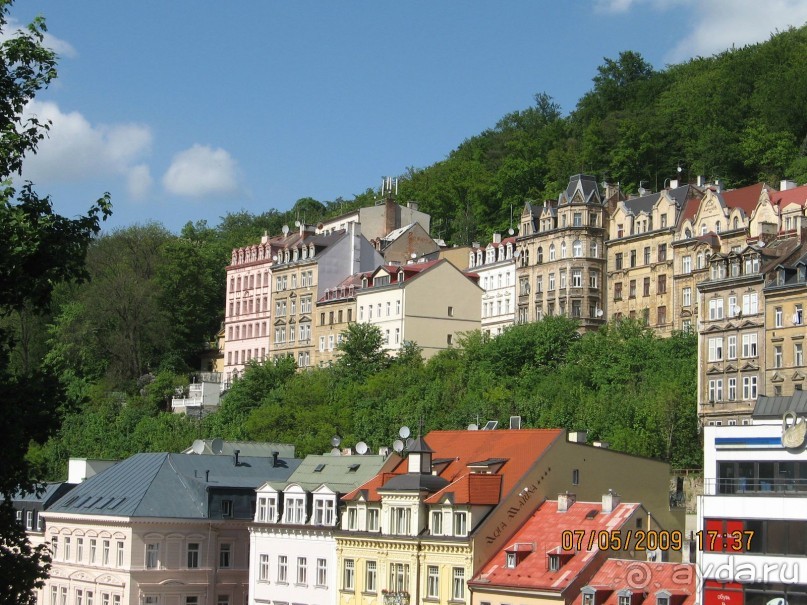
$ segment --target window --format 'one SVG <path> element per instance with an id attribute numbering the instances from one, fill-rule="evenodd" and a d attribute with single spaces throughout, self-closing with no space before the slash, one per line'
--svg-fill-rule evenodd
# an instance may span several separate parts
<path id="1" fill-rule="evenodd" d="M 377 593 L 377 565 L 376 561 L 366 561 L 365 586 L 365 592 L 370 593 Z"/>
<path id="2" fill-rule="evenodd" d="M 110 540 L 103 540 L 102 545 L 102 566 L 109 566 L 110 556 Z"/>
<path id="3" fill-rule="evenodd" d="M 359 527 L 357 527 L 358 512 L 356 508 L 352 507 L 348 508 L 347 521 L 347 530 L 355 530 Z"/>
<path id="4" fill-rule="evenodd" d="M 712 402 L 723 401 L 723 383 L 722 379 L 713 379 L 709 380 L 708 387 L 708 393 L 709 401 Z"/>
<path id="5" fill-rule="evenodd" d="M 432 599 L 439 599 L 439 566 L 429 565 L 427 568 L 427 576 L 426 597 Z"/>
<path id="6" fill-rule="evenodd" d="M 746 334 L 742 335 L 742 357 L 746 358 L 753 357 L 757 357 L 757 336 L 756 332 L 751 334 Z"/>
<path id="7" fill-rule="evenodd" d="M 510 568 L 515 568 L 517 564 L 517 558 L 515 552 L 507 552 L 506 554 L 505 567 Z"/>
<path id="8" fill-rule="evenodd" d="M 258 500 L 258 521 L 267 522 L 274 522 L 276 517 L 276 498 L 272 497 L 271 498 L 261 497 Z"/>
<path id="9" fill-rule="evenodd" d="M 379 531 L 379 509 L 375 508 L 368 508 L 366 512 L 367 520 L 367 531 Z"/>
<path id="10" fill-rule="evenodd" d="M 465 579 L 464 568 L 458 568 L 456 566 L 453 570 L 452 595 L 452 600 L 465 600 Z"/>
<path id="11" fill-rule="evenodd" d="M 232 543 L 221 543 L 219 547 L 219 567 L 225 569 L 231 567 L 232 563 Z"/>
<path id="12" fill-rule="evenodd" d="M 102 605 L 109 605 L 110 599 L 110 595 L 107 593 L 102 593 L 101 600 Z"/>
<path id="13" fill-rule="evenodd" d="M 411 509 L 402 507 L 393 507 L 391 510 L 391 534 L 404 535 L 409 534 L 410 530 L 411 513 Z"/>
<path id="14" fill-rule="evenodd" d="M 737 388 L 737 378 L 728 378 L 727 383 L 727 398 L 730 402 L 736 400 Z"/>
<path id="15" fill-rule="evenodd" d="M 453 306 L 448 306 L 447 310 L 447 314 L 449 317 L 453 317 L 454 315 L 454 310 Z"/>
<path id="16" fill-rule="evenodd" d="M 332 525 L 334 521 L 334 504 L 333 500 L 328 500 L 320 498 L 315 500 L 314 505 L 314 525 Z"/>
<path id="17" fill-rule="evenodd" d="M 803 309 L 801 304 L 796 304 L 794 313 L 793 318 L 793 325 L 802 325 L 803 321 Z"/>
<path id="18" fill-rule="evenodd" d="M 549 248 L 549 261 L 555 261 L 556 259 L 555 245 L 552 243 Z"/>
<path id="19" fill-rule="evenodd" d="M 682 258 L 682 263 L 681 267 L 684 274 L 688 274 L 692 272 L 692 257 L 688 255 L 683 257 Z"/>
<path id="20" fill-rule="evenodd" d="M 226 500 L 222 500 L 221 509 L 222 514 L 222 518 L 228 518 L 232 517 L 233 511 L 233 501 L 228 499 Z"/>
<path id="21" fill-rule="evenodd" d="M 581 288 L 582 286 L 583 274 L 582 269 L 576 268 L 571 270 L 571 287 L 576 288 Z"/>
<path id="22" fill-rule="evenodd" d="M 287 583 L 287 571 L 288 559 L 286 555 L 279 555 L 278 559 L 277 580 L 278 583 Z"/>
<path id="23" fill-rule="evenodd" d="M 637 258 L 637 254 L 636 250 L 631 250 L 630 253 L 630 267 L 632 268 L 636 266 Z"/>
<path id="24" fill-rule="evenodd" d="M 327 559 L 317 558 L 317 570 L 316 585 L 322 587 L 327 586 Z"/>
<path id="25" fill-rule="evenodd" d="M 67 605 L 67 598 L 68 588 L 66 587 L 61 587 L 61 589 L 60 593 L 61 599 L 60 601 L 61 605 Z"/>
<path id="26" fill-rule="evenodd" d="M 636 296 L 636 280 L 630 280 L 629 285 L 629 298 L 635 298 Z"/>
<path id="27" fill-rule="evenodd" d="M 560 251 L 561 259 L 565 259 L 567 256 L 567 245 L 565 241 L 561 241 Z"/>
<path id="28" fill-rule="evenodd" d="M 623 254 L 621 253 L 616 253 L 615 256 L 615 268 L 620 271 L 623 267 Z"/>
<path id="29" fill-rule="evenodd" d="M 775 327 L 779 328 L 783 327 L 783 311 L 782 307 L 778 306 L 775 309 Z"/>
<path id="30" fill-rule="evenodd" d="M 188 543 L 187 548 L 187 568 L 199 568 L 199 553 L 200 547 L 199 543 Z"/>
<path id="31" fill-rule="evenodd" d="M 628 595 L 619 595 L 618 604 L 619 605 L 631 605 L 631 597 L 628 593 Z"/>
<path id="32" fill-rule="evenodd" d="M 649 246 L 645 247 L 644 248 L 643 253 L 644 263 L 645 265 L 650 264 L 651 260 L 651 250 Z"/>
<path id="33" fill-rule="evenodd" d="M 572 474 L 572 484 L 574 485 L 578 485 L 580 476 L 579 469 L 573 469 Z"/>
<path id="34" fill-rule="evenodd" d="M 548 559 L 548 566 L 550 571 L 558 571 L 560 568 L 560 559 L 559 555 L 555 554 L 549 554 Z"/>
<path id="35" fill-rule="evenodd" d="M 781 346 L 774 346 L 774 368 L 781 368 L 783 365 L 783 350 Z"/>
<path id="36" fill-rule="evenodd" d="M 75 598 L 75 605 L 83 605 L 83 590 L 79 589 L 76 589 Z M 146 604 L 153 603 L 156 605 L 156 597 L 146 597 Z M 154 599 L 153 601 L 149 602 L 149 599 Z"/>
<path id="37" fill-rule="evenodd" d="M 662 262 L 666 261 L 667 251 L 667 244 L 659 244 L 658 249 L 658 262 Z M 666 215 L 662 215 L 662 223 L 666 223 Z M 662 224 L 662 228 L 666 226 L 665 224 Z"/>
<path id="38" fill-rule="evenodd" d="M 731 335 L 733 336 L 728 336 L 727 341 L 727 359 L 737 359 L 737 335 Z"/>
<path id="39" fill-rule="evenodd" d="M 758 313 L 758 292 L 751 292 L 743 295 L 742 311 L 744 315 L 754 314 Z"/>
<path id="40" fill-rule="evenodd" d="M 659 275 L 657 279 L 657 294 L 666 294 L 666 275 Z"/>
<path id="41" fill-rule="evenodd" d="M 666 314 L 667 312 L 666 306 L 659 306 L 657 310 L 657 324 L 662 326 L 667 324 L 667 320 Z"/>
<path id="42" fill-rule="evenodd" d="M 304 523 L 305 514 L 304 513 L 304 499 L 300 497 L 288 497 L 286 501 L 285 523 L 294 523 L 299 524 Z"/>
<path id="43" fill-rule="evenodd" d="M 199 601 L 198 596 L 186 596 L 185 601 L 185 605 L 198 605 Z M 119 597 L 117 597 L 117 602 L 114 602 L 114 605 L 119 605 Z M 113 599 L 115 598 L 114 596 Z"/>
<path id="44" fill-rule="evenodd" d="M 622 283 L 617 281 L 614 285 L 614 301 L 618 301 L 622 299 Z"/>
<path id="45" fill-rule="evenodd" d="M 217 598 L 216 604 L 219 605 L 230 605 L 230 599 L 229 595 L 218 595 Z"/>
<path id="46" fill-rule="evenodd" d="M 716 298 L 709 301 L 709 320 L 718 320 L 723 319 L 723 298 Z"/>
<path id="47" fill-rule="evenodd" d="M 297 557 L 297 568 L 296 583 L 304 586 L 307 582 L 307 557 Z"/>
<path id="48" fill-rule="evenodd" d="M 124 563 L 124 541 L 117 541 L 117 567 L 123 567 Z"/>
<path id="49" fill-rule="evenodd" d="M 259 581 L 269 581 L 269 554 L 261 554 L 259 557 L 259 575 L 258 577 Z"/>
<path id="50" fill-rule="evenodd" d="M 441 511 L 433 511 L 431 514 L 431 535 L 443 535 L 443 516 Z"/>
<path id="51" fill-rule="evenodd" d="M 643 297 L 644 295 L 646 297 L 650 295 L 650 278 L 646 276 L 643 280 Z"/>
<path id="52" fill-rule="evenodd" d="M 355 561 L 352 559 L 344 559 L 343 576 L 343 583 L 342 590 L 351 591 L 355 590 Z"/>
<path id="53" fill-rule="evenodd" d="M 454 512 L 454 536 L 468 536 L 467 521 L 467 512 Z"/>
<path id="54" fill-rule="evenodd" d="M 794 366 L 803 366 L 804 364 L 803 345 L 800 343 L 796 343 L 794 346 Z"/>
<path id="55" fill-rule="evenodd" d="M 756 399 L 757 395 L 757 376 L 744 376 L 743 379 L 743 399 L 746 400 Z"/>
<path id="56" fill-rule="evenodd" d="M 389 568 L 390 572 L 389 583 L 389 590 L 395 592 L 409 591 L 409 565 L 401 563 L 390 563 Z"/>
<path id="57" fill-rule="evenodd" d="M 583 245 L 581 241 L 576 239 L 573 243 L 573 256 L 577 258 L 582 257 L 583 255 Z"/>
<path id="58" fill-rule="evenodd" d="M 446 341 L 447 345 L 451 346 L 453 343 L 453 335 L 451 334 L 447 334 Z"/>
<path id="59" fill-rule="evenodd" d="M 67 536 L 64 540 L 63 555 L 63 559 L 68 562 L 71 558 L 71 537 Z"/>
<path id="60" fill-rule="evenodd" d="M 692 291 L 691 287 L 685 287 L 682 291 L 682 302 L 683 306 L 691 306 L 692 302 Z"/>
<path id="61" fill-rule="evenodd" d="M 97 542 L 95 538 L 91 538 L 89 542 L 89 560 L 90 564 L 94 564 L 96 559 L 96 554 Z"/>
<path id="62" fill-rule="evenodd" d="M 26 530 L 34 530 L 34 511 L 28 510 L 26 513 Z M 17 511 L 18 516 L 21 511 Z"/>
<path id="63" fill-rule="evenodd" d="M 554 272 L 549 274 L 548 279 L 548 289 L 549 291 L 553 291 L 556 289 L 555 274 Z"/>
<path id="64" fill-rule="evenodd" d="M 146 545 L 146 569 L 155 569 L 158 567 L 159 555 L 159 544 L 154 543 L 150 543 Z"/>
<path id="65" fill-rule="evenodd" d="M 722 361 L 723 357 L 723 337 L 711 337 L 708 341 L 708 361 L 713 362 L 718 361 Z"/>

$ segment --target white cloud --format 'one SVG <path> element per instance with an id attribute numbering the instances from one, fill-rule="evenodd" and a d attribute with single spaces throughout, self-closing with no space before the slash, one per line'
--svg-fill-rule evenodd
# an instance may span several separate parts
<path id="1" fill-rule="evenodd" d="M 776 30 L 782 31 L 791 26 L 799 27 L 807 23 L 807 3 L 803 0 L 688 0 L 594 0 L 595 9 L 600 12 L 621 15 L 641 6 L 648 6 L 657 11 L 684 10 L 688 13 L 687 22 L 691 25 L 686 34 L 666 58 L 668 62 L 679 62 L 697 56 L 710 56 L 735 46 L 739 47 L 764 41 Z"/>
<path id="2" fill-rule="evenodd" d="M 238 179 L 238 167 L 236 162 L 226 150 L 197 144 L 190 148 L 175 155 L 171 164 L 163 177 L 163 184 L 166 190 L 174 195 L 190 197 L 204 197 L 214 195 L 224 195 L 233 194 L 239 192 Z"/>
<path id="3" fill-rule="evenodd" d="M 134 124 L 93 125 L 79 112 L 64 112 L 53 102 L 32 101 L 26 108 L 25 116 L 36 116 L 42 121 L 50 120 L 52 124 L 48 135 L 40 143 L 36 154 L 26 157 L 23 177 L 39 183 L 58 182 L 75 182 L 93 178 L 117 176 L 122 176 L 127 179 L 131 190 L 133 180 L 142 183 L 149 172 L 140 161 L 150 150 L 153 135 L 147 126 Z M 141 185 L 136 191 L 144 194 L 145 190 Z"/>
<path id="4" fill-rule="evenodd" d="M 799 27 L 807 22 L 807 3 L 802 0 L 768 0 L 764 2 L 757 0 L 703 0 L 692 3 L 693 12 L 692 21 L 695 25 L 690 34 L 683 39 L 669 54 L 669 61 L 679 61 L 696 56 L 709 56 L 735 46 L 739 47 L 767 40 L 773 32 L 786 30 L 790 26 Z"/>
<path id="5" fill-rule="evenodd" d="M 144 164 L 140 164 L 130 169 L 127 176 L 127 188 L 130 198 L 134 200 L 141 200 L 145 198 L 151 190 L 153 183 L 153 179 L 151 176 L 149 167 Z"/>
<path id="6" fill-rule="evenodd" d="M 77 51 L 70 43 L 55 36 L 49 32 L 45 32 L 43 39 L 43 45 L 57 53 L 61 57 L 68 57 L 73 58 L 78 55 Z M 4 30 L 0 34 L 0 42 L 15 37 L 19 30 L 27 28 L 25 24 L 20 23 L 17 19 L 10 17 Z"/>

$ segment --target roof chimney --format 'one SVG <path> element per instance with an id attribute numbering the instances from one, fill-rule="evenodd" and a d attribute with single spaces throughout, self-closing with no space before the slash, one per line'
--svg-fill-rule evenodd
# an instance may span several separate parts
<path id="1" fill-rule="evenodd" d="M 780 191 L 784 191 L 788 190 L 793 189 L 796 187 L 796 183 L 794 181 L 786 180 L 781 180 L 780 185 Z"/>
<path id="2" fill-rule="evenodd" d="M 574 443 L 586 443 L 587 439 L 587 435 L 586 431 L 572 431 L 568 433 L 568 441 Z"/>
<path id="3" fill-rule="evenodd" d="M 494 244 L 498 244 L 501 243 L 502 239 L 502 237 L 501 233 L 494 233 L 493 236 L 493 242 Z"/>
<path id="4" fill-rule="evenodd" d="M 209 478 L 210 470 L 206 470 L 205 473 L 205 481 L 208 482 L 209 482 Z"/>
<path id="5" fill-rule="evenodd" d="M 602 513 L 609 513 L 613 512 L 616 507 L 620 504 L 620 499 L 618 494 L 611 489 L 609 489 L 607 493 L 602 496 Z"/>
<path id="6" fill-rule="evenodd" d="M 674 189 L 678 188 L 679 184 L 679 183 L 678 179 L 671 179 L 669 183 L 669 189 Z"/>
<path id="7" fill-rule="evenodd" d="M 277 468 L 278 464 L 278 460 L 279 452 L 277 451 L 273 451 L 272 454 L 272 466 Z"/>
<path id="8" fill-rule="evenodd" d="M 696 179 L 696 183 L 697 187 L 704 187 L 706 184 L 706 180 L 702 175 L 698 175 Z"/>
<path id="9" fill-rule="evenodd" d="M 236 467 L 239 466 L 239 459 L 240 451 L 239 449 L 235 449 L 234 452 L 234 464 Z"/>
<path id="10" fill-rule="evenodd" d="M 557 512 L 562 513 L 567 512 L 570 507 L 576 502 L 576 494 L 567 491 L 558 495 L 558 499 Z"/>

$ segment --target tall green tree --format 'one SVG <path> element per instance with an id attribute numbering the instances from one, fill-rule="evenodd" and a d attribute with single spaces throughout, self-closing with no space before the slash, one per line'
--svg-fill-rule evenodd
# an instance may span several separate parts
<path id="1" fill-rule="evenodd" d="M 49 127 L 35 118 L 23 119 L 22 114 L 27 103 L 56 76 L 56 56 L 42 45 L 45 29 L 44 19 L 38 18 L 26 28 L 7 38 L 0 45 L 0 178 L 6 183 L 0 191 L 0 316 L 5 317 L 14 312 L 46 309 L 50 302 L 55 283 L 85 277 L 84 258 L 91 239 L 99 230 L 99 221 L 108 215 L 110 208 L 108 197 L 99 200 L 85 217 L 70 220 L 55 213 L 49 198 L 40 198 L 28 182 L 18 191 L 7 182 L 10 176 L 21 173 L 24 158 L 34 151 Z M 43 442 L 59 425 L 60 386 L 55 377 L 38 368 L 22 366 L 12 371 L 10 356 L 15 343 L 13 330 L 0 326 L 0 390 L 3 394 L 0 422 L 0 440 L 4 444 L 0 456 L 0 604 L 33 603 L 35 589 L 42 586 L 49 567 L 49 556 L 45 547 L 31 547 L 23 529 L 16 521 L 11 502 L 14 493 L 34 491 L 36 479 L 25 456 L 30 441 Z M 0 30 L 7 30 L 11 1 L 0 0 Z"/>

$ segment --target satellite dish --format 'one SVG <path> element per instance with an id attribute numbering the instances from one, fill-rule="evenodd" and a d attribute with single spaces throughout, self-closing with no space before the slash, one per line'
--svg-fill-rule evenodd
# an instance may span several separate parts
<path id="1" fill-rule="evenodd" d="M 411 435 L 411 430 L 406 426 L 402 426 L 399 431 L 399 436 L 403 439 L 405 439 Z"/>
<path id="2" fill-rule="evenodd" d="M 331 439 L 330 444 L 334 447 L 338 447 L 341 443 L 341 439 L 338 435 L 334 435 Z"/>
<path id="3" fill-rule="evenodd" d="M 216 437 L 211 443 L 211 447 L 212 453 L 216 455 L 221 454 L 223 447 L 224 443 L 222 439 Z"/>
<path id="4" fill-rule="evenodd" d="M 272 259 L 275 263 L 276 261 L 277 263 L 278 257 L 277 255 L 273 255 L 272 258 Z"/>
<path id="5" fill-rule="evenodd" d="M 602 317 L 604 315 L 604 311 L 603 310 L 598 308 L 595 313 L 598 318 Z"/>
<path id="6" fill-rule="evenodd" d="M 417 254 L 413 252 L 413 253 L 410 254 L 410 258 L 413 259 L 417 258 Z"/>
<path id="7" fill-rule="evenodd" d="M 508 234 L 512 236 L 515 233 L 513 228 L 512 227 L 508 229 Z"/>
<path id="8" fill-rule="evenodd" d="M 362 441 L 361 441 L 356 444 L 355 449 L 358 454 L 362 455 L 366 454 L 369 448 L 368 447 L 366 443 Z"/>
<path id="9" fill-rule="evenodd" d="M 301 224 L 299 220 L 296 220 L 294 224 L 295 224 L 295 227 L 300 227 Z"/>
<path id="10" fill-rule="evenodd" d="M 412 439 L 411 437 L 406 440 L 406 447 L 407 449 L 411 449 L 411 448 L 415 442 L 413 438 Z"/>
<path id="11" fill-rule="evenodd" d="M 475 431 L 479 430 L 479 426 L 476 424 L 473 423 L 468 425 L 467 430 L 471 431 Z"/>
<path id="12" fill-rule="evenodd" d="M 323 230 L 324 228 L 324 223 L 318 223 L 317 225 L 317 229 L 319 230 Z"/>
<path id="13" fill-rule="evenodd" d="M 198 439 L 193 442 L 192 447 L 192 452 L 195 454 L 201 454 L 204 452 L 205 444 L 203 440 Z"/>
<path id="14" fill-rule="evenodd" d="M 393 443 L 393 450 L 398 453 L 402 452 L 404 448 L 404 443 L 400 439 L 396 439 Z"/>
<path id="15" fill-rule="evenodd" d="M 339 456 L 341 455 L 341 451 L 340 450 L 338 447 L 335 447 L 331 449 L 330 454 L 333 456 Z"/>
<path id="16" fill-rule="evenodd" d="M 787 605 L 787 601 L 782 597 L 777 597 L 767 601 L 766 605 Z"/>
<path id="17" fill-rule="evenodd" d="M 289 231 L 290 230 L 288 225 L 283 225 L 281 230 L 284 237 L 288 235 Z"/>
<path id="18" fill-rule="evenodd" d="M 763 241 L 761 241 L 758 243 L 758 247 L 761 248 L 765 246 L 767 244 Z"/>

